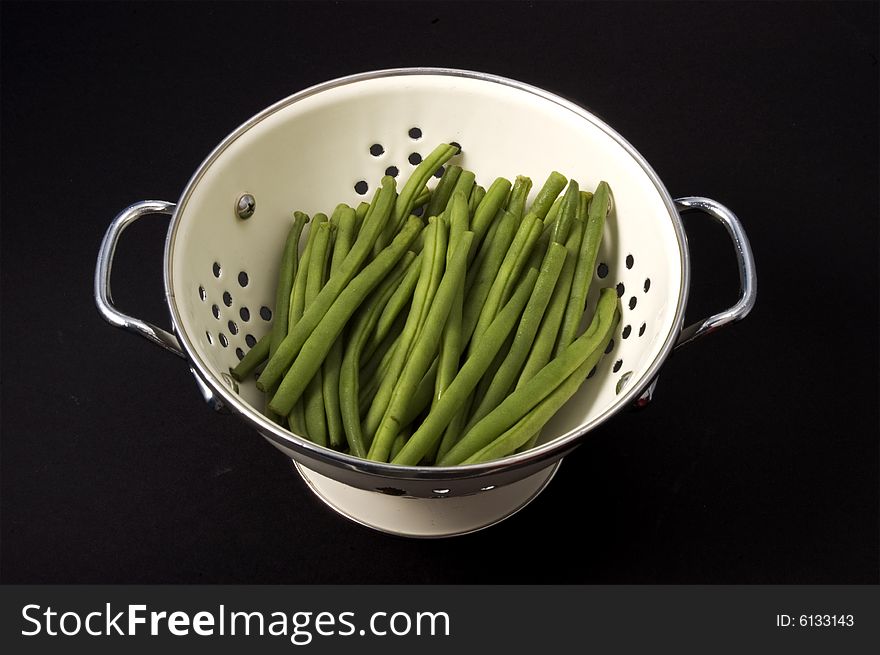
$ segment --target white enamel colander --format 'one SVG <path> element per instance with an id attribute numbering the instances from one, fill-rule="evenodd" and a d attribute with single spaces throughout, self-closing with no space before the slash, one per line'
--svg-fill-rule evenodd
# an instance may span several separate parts
<path id="1" fill-rule="evenodd" d="M 363 73 L 319 84 L 276 103 L 237 128 L 208 156 L 189 181 L 177 203 L 146 201 L 133 204 L 114 218 L 100 247 L 95 280 L 95 299 L 101 313 L 111 324 L 137 332 L 186 359 L 204 396 L 211 406 L 236 413 L 294 461 L 311 489 L 334 509 L 358 522 L 380 530 L 412 536 L 441 536 L 466 533 L 495 523 L 523 507 L 545 487 L 563 458 L 588 432 L 625 407 L 649 400 L 660 367 L 675 347 L 748 315 L 756 299 L 756 273 L 748 240 L 735 214 L 711 199 L 692 197 L 673 200 L 650 166 L 632 146 L 605 123 L 579 105 L 530 85 L 482 73 L 446 69 L 414 68 Z M 601 286 L 617 286 L 623 314 L 612 344 L 594 374 L 543 430 L 541 444 L 533 450 L 484 464 L 454 467 L 405 467 L 362 460 L 311 443 L 263 417 L 264 397 L 252 381 L 237 384 L 228 373 L 243 353 L 270 329 L 278 266 L 292 211 L 326 212 L 341 201 L 354 205 L 371 198 L 382 174 L 397 174 L 400 182 L 438 142 L 460 143 L 462 153 L 451 161 L 477 173 L 477 181 L 486 186 L 497 176 L 528 175 L 538 187 L 552 170 L 558 170 L 590 191 L 604 179 L 614 192 L 614 210 L 607 223 L 588 306 L 588 314 Z M 171 214 L 164 254 L 164 284 L 173 332 L 121 313 L 112 305 L 109 274 L 118 237 L 128 224 L 147 214 Z M 736 250 L 741 284 L 740 300 L 732 308 L 682 329 L 689 287 L 689 253 L 679 211 L 698 210 L 724 225 Z"/>

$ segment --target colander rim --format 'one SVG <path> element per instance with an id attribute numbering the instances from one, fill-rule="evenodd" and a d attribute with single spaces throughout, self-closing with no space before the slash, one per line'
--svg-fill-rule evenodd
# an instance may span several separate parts
<path id="1" fill-rule="evenodd" d="M 559 459 L 572 450 L 584 436 L 634 401 L 652 381 L 673 349 L 682 328 L 690 285 L 690 259 L 683 223 L 670 194 L 647 160 L 618 132 L 588 109 L 557 94 L 524 82 L 484 72 L 440 67 L 405 67 L 375 70 L 343 76 L 310 86 L 272 104 L 235 128 L 205 158 L 188 181 L 173 211 L 165 241 L 163 274 L 166 297 L 173 329 L 195 373 L 232 410 L 247 422 L 253 424 L 261 435 L 284 448 L 333 466 L 386 478 L 436 481 L 479 478 L 503 471 L 509 471 Z M 614 140 L 640 167 L 654 186 L 666 207 L 679 248 L 681 281 L 672 325 L 659 351 L 642 376 L 610 406 L 591 420 L 535 448 L 500 459 L 478 464 L 451 466 L 402 466 L 362 459 L 320 446 L 285 429 L 270 420 L 230 390 L 200 358 L 187 332 L 183 328 L 172 279 L 172 254 L 182 215 L 195 188 L 207 170 L 231 144 L 257 124 L 290 105 L 321 92 L 347 85 L 381 78 L 417 76 L 462 77 L 505 86 L 529 93 L 558 105 L 592 124 Z"/>

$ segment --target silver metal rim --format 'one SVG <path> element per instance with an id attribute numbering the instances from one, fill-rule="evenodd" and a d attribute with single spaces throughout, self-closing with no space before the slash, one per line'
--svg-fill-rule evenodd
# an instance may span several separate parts
<path id="1" fill-rule="evenodd" d="M 228 407 L 250 422 L 267 438 L 283 447 L 334 466 L 363 473 L 404 480 L 455 480 L 476 478 L 529 466 L 563 456 L 588 432 L 602 424 L 624 407 L 628 406 L 654 379 L 675 345 L 683 323 L 690 283 L 690 260 L 683 224 L 672 198 L 655 172 L 640 153 L 625 139 L 606 123 L 580 105 L 537 87 L 514 80 L 481 72 L 444 68 L 417 67 L 379 70 L 337 78 L 302 90 L 270 106 L 238 127 L 219 144 L 200 165 L 187 184 L 172 215 L 165 243 L 164 258 L 164 285 L 173 328 L 188 358 L 200 377 L 223 401 Z M 519 89 L 559 105 L 599 128 L 619 144 L 640 166 L 649 178 L 664 202 L 678 242 L 682 275 L 673 324 L 659 352 L 641 379 L 619 398 L 617 402 L 591 421 L 531 450 L 486 463 L 448 467 L 401 466 L 362 459 L 318 446 L 285 430 L 255 410 L 233 393 L 218 379 L 198 356 L 188 334 L 183 331 L 172 282 L 171 257 L 181 216 L 194 189 L 209 166 L 238 138 L 256 124 L 291 104 L 326 90 L 371 79 L 411 75 L 432 75 L 470 78 Z"/>

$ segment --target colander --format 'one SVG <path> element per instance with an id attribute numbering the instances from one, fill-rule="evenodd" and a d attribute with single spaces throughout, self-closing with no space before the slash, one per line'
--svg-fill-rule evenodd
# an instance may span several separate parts
<path id="1" fill-rule="evenodd" d="M 590 431 L 629 405 L 649 402 L 661 366 L 673 349 L 748 315 L 756 299 L 756 272 L 748 240 L 736 215 L 717 202 L 697 196 L 673 200 L 649 164 L 623 137 L 586 109 L 535 86 L 485 73 L 435 68 L 412 68 L 376 71 L 344 77 L 302 90 L 257 114 L 223 140 L 194 173 L 177 202 L 143 201 L 129 206 L 113 220 L 100 246 L 95 281 L 95 301 L 105 320 L 149 339 L 186 360 L 204 397 L 212 407 L 236 414 L 291 459 L 311 490 L 340 513 L 371 528 L 408 536 L 442 536 L 466 533 L 496 523 L 524 506 L 546 486 L 564 457 Z M 591 190 L 603 179 L 614 189 L 614 211 L 607 222 L 587 308 L 594 307 L 599 287 L 615 286 L 621 299 L 622 317 L 612 343 L 592 376 L 545 428 L 537 448 L 488 463 L 454 467 L 405 467 L 362 460 L 316 445 L 264 417 L 264 397 L 252 381 L 235 383 L 228 370 L 271 326 L 277 272 L 292 210 L 314 214 L 346 201 L 353 206 L 370 197 L 383 174 L 397 175 L 400 182 L 439 142 L 456 142 L 462 149 L 453 162 L 475 172 L 483 185 L 498 176 L 526 175 L 539 182 L 556 169 Z M 145 215 L 171 215 L 164 251 L 164 283 L 172 330 L 167 331 L 115 309 L 110 292 L 111 267 L 118 238 L 127 226 Z M 679 211 L 697 210 L 724 225 L 736 250 L 741 286 L 739 300 L 733 307 L 682 329 L 689 287 L 689 252 Z"/>

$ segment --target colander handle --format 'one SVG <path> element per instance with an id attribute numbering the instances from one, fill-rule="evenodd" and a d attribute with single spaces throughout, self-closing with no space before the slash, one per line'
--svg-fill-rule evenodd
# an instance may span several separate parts
<path id="1" fill-rule="evenodd" d="M 123 328 L 140 335 L 181 357 L 185 357 L 178 340 L 174 334 L 144 321 L 120 312 L 113 304 L 110 283 L 111 269 L 117 243 L 122 232 L 132 223 L 148 214 L 161 214 L 170 215 L 175 207 L 173 203 L 161 201 L 141 201 L 131 205 L 118 214 L 109 226 L 100 246 L 97 262 L 94 287 L 95 302 L 102 317 L 112 325 Z"/>
<path id="2" fill-rule="evenodd" d="M 700 211 L 724 226 L 733 243 L 736 254 L 740 280 L 740 299 L 736 304 L 726 310 L 685 327 L 681 332 L 675 348 L 679 347 L 726 325 L 743 319 L 750 313 L 756 301 L 757 285 L 755 262 L 749 242 L 741 223 L 734 213 L 717 201 L 708 198 L 691 196 L 676 199 L 675 203 L 680 213 L 687 211 Z"/>

